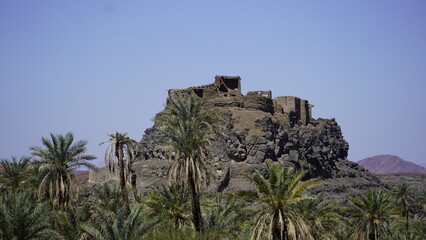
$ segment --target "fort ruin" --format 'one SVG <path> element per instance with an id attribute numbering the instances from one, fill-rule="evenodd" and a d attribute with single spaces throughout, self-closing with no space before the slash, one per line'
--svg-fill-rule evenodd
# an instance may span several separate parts
<path id="1" fill-rule="evenodd" d="M 222 134 L 214 136 L 210 139 L 208 169 L 211 174 L 210 185 L 202 190 L 209 192 L 218 192 L 253 191 L 253 186 L 247 175 L 252 174 L 254 170 L 264 171 L 268 160 L 284 165 L 307 171 L 306 179 L 320 177 L 328 183 L 323 185 L 323 192 L 342 192 L 341 189 L 350 189 L 356 193 L 359 189 L 379 186 L 377 180 L 357 165 L 347 160 L 349 146 L 343 137 L 341 129 L 334 119 L 312 118 L 311 108 L 314 107 L 308 101 L 294 96 L 273 96 L 271 91 L 258 90 L 250 91 L 243 95 L 241 91 L 241 78 L 237 76 L 216 76 L 214 82 L 210 84 L 182 89 L 170 89 L 166 104 L 177 98 L 193 96 L 198 99 L 205 101 L 205 108 L 217 108 L 221 115 Z M 167 173 L 176 153 L 169 147 L 160 144 L 166 140 L 157 123 L 152 126 L 146 130 L 136 149 L 136 158 L 132 168 L 138 179 L 136 184 L 142 192 L 147 193 L 167 182 Z M 92 171 L 88 179 L 93 182 L 100 182 L 112 180 L 117 176 L 100 171 Z"/>
<path id="2" fill-rule="evenodd" d="M 226 98 L 235 97 L 242 97 L 241 90 L 241 78 L 238 76 L 215 76 L 215 82 L 211 84 L 194 87 L 190 87 L 185 89 L 169 89 L 169 98 L 183 97 L 187 97 L 191 95 L 198 97 L 200 99 Z"/>
<path id="3" fill-rule="evenodd" d="M 167 103 L 172 99 L 193 96 L 198 99 L 202 99 L 206 101 L 208 107 L 235 107 L 260 110 L 271 113 L 283 121 L 292 125 L 297 124 L 306 125 L 310 123 L 312 119 L 312 114 L 311 110 L 313 106 L 306 100 L 293 96 L 280 96 L 272 99 L 272 92 L 260 90 L 254 91 L 249 91 L 245 96 L 241 92 L 241 80 L 240 76 L 215 76 L 215 81 L 211 84 L 186 88 L 187 89 L 169 89 Z"/>

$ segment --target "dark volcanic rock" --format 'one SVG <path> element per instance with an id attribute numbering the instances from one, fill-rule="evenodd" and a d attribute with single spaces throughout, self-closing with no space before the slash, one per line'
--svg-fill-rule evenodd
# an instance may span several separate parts
<path id="1" fill-rule="evenodd" d="M 331 197 L 336 194 L 340 196 L 356 193 L 367 188 L 380 186 L 380 181 L 357 164 L 347 160 L 349 145 L 343 138 L 341 128 L 334 119 L 313 119 L 310 115 L 310 106 L 307 101 L 294 97 L 279 97 L 275 99 L 270 98 L 271 93 L 263 91 L 250 92 L 247 96 L 243 96 L 235 90 L 230 91 L 234 96 L 227 94 L 216 96 L 214 91 L 209 92 L 205 89 L 217 86 L 215 84 L 180 90 L 171 90 L 169 98 L 175 96 L 190 94 L 194 88 L 198 96 L 204 96 L 200 89 L 214 97 L 204 98 L 207 102 L 206 107 L 219 109 L 222 117 L 223 134 L 212 137 L 209 171 L 211 176 L 211 186 L 205 190 L 212 191 L 226 191 L 253 190 L 254 187 L 246 176 L 256 170 L 265 171 L 266 161 L 273 161 L 307 171 L 306 178 L 320 177 L 326 180 L 315 191 L 329 192 Z M 166 180 L 167 170 L 175 154 L 172 149 L 161 145 L 164 138 L 156 125 L 147 129 L 139 145 L 137 154 L 138 160 L 134 165 L 141 188 L 147 191 Z M 221 85 L 217 91 L 222 91 Z"/>

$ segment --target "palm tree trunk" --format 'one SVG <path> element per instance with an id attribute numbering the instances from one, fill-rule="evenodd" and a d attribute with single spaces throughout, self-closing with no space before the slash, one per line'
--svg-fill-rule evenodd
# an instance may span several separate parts
<path id="1" fill-rule="evenodd" d="M 279 223 L 279 214 L 277 211 L 273 216 L 273 224 L 272 228 L 273 240 L 283 240 L 283 231 L 280 230 Z"/>
<path id="2" fill-rule="evenodd" d="M 200 204 L 200 199 L 199 194 L 196 188 L 196 185 L 195 180 L 193 175 L 193 171 L 194 170 L 190 169 L 188 175 L 189 173 L 188 180 L 189 183 L 191 194 L 193 219 L 196 231 L 198 232 L 202 232 L 203 231 L 202 224 L 202 218 Z"/>
<path id="3" fill-rule="evenodd" d="M 368 235 L 368 239 L 371 240 L 377 240 L 379 239 L 378 236 L 376 227 L 374 223 L 373 224 L 373 228 L 371 232 L 371 229 Z"/>
<path id="4" fill-rule="evenodd" d="M 118 162 L 120 170 L 120 185 L 123 203 L 125 208 L 126 214 L 127 217 L 130 213 L 129 201 L 128 194 L 126 186 L 125 173 L 125 169 L 123 157 L 122 148 L 123 147 L 118 144 L 116 146 L 116 157 L 118 158 Z"/>
<path id="5" fill-rule="evenodd" d="M 59 211 L 63 210 L 63 201 L 62 197 L 63 193 L 62 195 L 61 180 L 61 175 L 59 174 L 57 174 L 57 190 L 56 188 L 57 192 L 56 194 L 57 196 L 57 208 Z"/>
<path id="6" fill-rule="evenodd" d="M 122 196 L 124 207 L 125 207 L 126 215 L 129 215 L 130 213 L 129 201 L 128 194 L 126 186 L 126 183 L 124 173 L 124 166 L 123 162 L 121 162 L 120 171 L 120 184 Z"/>
<path id="7" fill-rule="evenodd" d="M 140 202 L 140 201 L 137 190 L 136 182 L 137 176 L 133 169 L 131 172 L 131 184 L 134 197 L 136 202 Z"/>
<path id="8" fill-rule="evenodd" d="M 286 221 L 284 221 L 283 232 L 283 236 L 284 240 L 288 240 L 289 239 L 288 234 L 288 229 Z"/>
<path id="9" fill-rule="evenodd" d="M 407 240 L 411 238 L 408 237 L 410 237 L 409 228 L 409 215 L 407 206 L 405 204 L 404 208 L 405 206 L 405 216 L 406 220 L 405 218 L 406 222 L 405 224 L 406 232 L 406 238 Z"/>

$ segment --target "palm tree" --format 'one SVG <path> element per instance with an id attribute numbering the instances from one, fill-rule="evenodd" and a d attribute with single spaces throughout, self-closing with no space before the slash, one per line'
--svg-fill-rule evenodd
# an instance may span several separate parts
<path id="1" fill-rule="evenodd" d="M 126 183 L 133 179 L 129 178 L 129 176 L 132 171 L 131 167 L 133 162 L 134 156 L 135 147 L 134 140 L 130 139 L 127 135 L 127 133 L 124 134 L 116 132 L 115 134 L 108 134 L 110 141 L 100 143 L 100 145 L 109 142 L 110 144 L 107 149 L 105 155 L 105 164 L 108 168 L 111 173 L 115 174 L 115 163 L 118 162 L 119 172 L 119 176 L 121 192 L 126 214 L 130 213 L 129 201 L 127 187 Z M 131 185 L 135 187 L 135 182 Z"/>
<path id="2" fill-rule="evenodd" d="M 425 214 L 426 214 L 426 191 L 425 190 L 421 191 L 418 195 L 418 198 Z"/>
<path id="3" fill-rule="evenodd" d="M 413 221 L 412 221 L 411 225 L 412 233 L 410 237 L 414 240 L 422 240 L 426 239 L 426 219 L 424 218 L 422 219 L 417 219 Z"/>
<path id="4" fill-rule="evenodd" d="M 0 164 L 3 170 L 0 173 L 0 184 L 4 186 L 4 188 L 10 191 L 15 191 L 22 188 L 26 185 L 28 177 L 27 172 L 31 159 L 30 157 L 21 157 L 18 161 L 16 157 L 12 157 L 12 160 L 10 161 L 6 159 L 1 159 Z"/>
<path id="5" fill-rule="evenodd" d="M 353 221 L 354 230 L 352 236 L 355 239 L 363 240 L 364 239 L 373 240 L 388 239 L 390 236 L 390 224 L 396 209 L 393 202 L 391 200 L 391 196 L 380 189 L 371 190 L 366 193 L 358 195 L 358 198 L 353 198 L 351 201 L 353 206 L 348 209 L 348 211 Z"/>
<path id="6" fill-rule="evenodd" d="M 410 201 L 414 194 L 414 193 L 409 187 L 406 183 L 400 183 L 393 189 L 393 193 L 397 201 L 398 206 L 402 208 L 402 215 L 405 219 L 405 233 L 406 239 L 410 239 L 409 224 Z"/>
<path id="7" fill-rule="evenodd" d="M 83 239 L 81 237 L 82 233 L 79 227 L 80 224 L 90 219 L 90 210 L 88 205 L 86 205 L 81 208 L 74 208 L 72 207 L 68 208 L 64 211 L 55 211 L 54 226 L 55 224 L 55 232 L 54 232 L 56 239 L 66 240 L 70 240 Z"/>
<path id="8" fill-rule="evenodd" d="M 39 198 L 45 198 L 48 196 L 54 199 L 54 205 L 56 209 L 63 210 L 68 206 L 73 188 L 74 176 L 72 172 L 79 167 L 83 166 L 92 169 L 96 168 L 93 164 L 87 162 L 96 158 L 94 155 L 85 155 L 86 149 L 87 141 L 78 141 L 73 144 L 74 138 L 73 134 L 69 131 L 65 136 L 61 135 L 50 134 L 51 140 L 47 138 L 43 137 L 42 142 L 45 148 L 39 147 L 31 147 L 32 155 L 39 157 L 39 171 L 42 177 L 39 187 Z"/>
<path id="9" fill-rule="evenodd" d="M 173 182 L 168 186 L 163 185 L 150 193 L 149 198 L 146 202 L 147 205 L 150 209 L 151 215 L 157 215 L 164 219 L 171 220 L 175 228 L 180 228 L 186 225 L 191 222 L 190 217 L 191 208 L 190 205 L 190 197 L 188 188 L 181 184 Z"/>
<path id="10" fill-rule="evenodd" d="M 120 209 L 122 209 L 123 203 L 120 186 L 116 184 L 112 185 L 107 183 L 104 183 L 101 187 L 100 189 L 95 189 L 94 192 L 95 197 L 96 195 L 96 200 L 94 200 L 91 204 L 102 210 L 106 212 L 110 212 L 114 213 L 118 211 Z"/>
<path id="11" fill-rule="evenodd" d="M 0 195 L 0 239 L 9 240 L 19 240 L 42 239 L 53 231 L 51 229 L 52 220 L 50 212 L 46 205 L 42 203 L 38 203 L 30 196 L 32 195 L 25 192 L 10 193 L 6 192 Z"/>
<path id="12" fill-rule="evenodd" d="M 337 231 L 345 228 L 345 221 L 343 217 L 340 213 L 341 209 L 338 204 L 332 201 L 325 201 L 322 194 L 316 198 L 303 201 L 299 202 L 295 204 L 295 209 L 307 222 L 311 229 L 315 239 L 319 239 L 328 240 L 336 239 Z"/>
<path id="13" fill-rule="evenodd" d="M 303 191 L 317 184 L 321 179 L 311 179 L 304 182 L 300 182 L 307 172 L 299 171 L 295 172 L 293 168 L 285 167 L 280 167 L 277 163 L 272 164 L 267 164 L 268 172 L 268 179 L 264 178 L 256 169 L 254 175 L 250 175 L 249 177 L 257 188 L 257 192 L 245 195 L 249 199 L 261 203 L 263 206 L 259 213 L 251 232 L 250 239 L 260 239 L 264 235 L 264 231 L 268 231 L 268 239 L 278 240 L 299 239 L 314 239 L 308 224 L 300 214 L 295 209 L 295 204 L 301 201 L 304 201 L 311 198 L 302 195 Z"/>
<path id="14" fill-rule="evenodd" d="M 219 113 L 214 110 L 203 110 L 204 102 L 195 100 L 192 96 L 185 99 L 174 99 L 170 100 L 165 110 L 158 115 L 156 119 L 160 126 L 161 132 L 166 138 L 165 144 L 171 146 L 177 153 L 176 157 L 169 170 L 169 176 L 176 181 L 188 184 L 191 196 L 193 220 L 196 231 L 202 232 L 202 218 L 200 204 L 200 190 L 202 182 L 206 181 L 208 184 L 208 172 L 206 167 L 207 151 L 206 147 L 209 143 L 209 137 L 218 130 Z"/>
<path id="15" fill-rule="evenodd" d="M 142 206 L 137 207 L 133 208 L 130 214 L 126 214 L 125 210 L 117 211 L 117 213 L 111 215 L 105 214 L 102 210 L 98 209 L 98 214 L 97 221 L 84 224 L 80 224 L 80 228 L 86 236 L 90 237 L 90 239 L 99 240 L 140 240 L 155 223 L 155 221 L 148 221 L 142 218 L 141 214 L 142 212 Z"/>
<path id="16" fill-rule="evenodd" d="M 205 225 L 208 230 L 216 233 L 221 235 L 221 239 L 237 239 L 237 237 L 241 235 L 241 232 L 245 222 L 248 220 L 251 212 L 246 209 L 246 202 L 241 199 L 238 199 L 234 196 L 228 194 L 224 196 L 218 195 L 214 196 L 213 201 L 209 204 L 211 205 L 205 212 Z"/>

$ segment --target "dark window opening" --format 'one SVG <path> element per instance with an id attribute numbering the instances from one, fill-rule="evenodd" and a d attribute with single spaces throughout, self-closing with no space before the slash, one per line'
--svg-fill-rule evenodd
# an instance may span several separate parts
<path id="1" fill-rule="evenodd" d="M 223 84 L 220 84 L 219 89 L 220 92 L 228 92 L 228 91 L 227 87 Z"/>
<path id="2" fill-rule="evenodd" d="M 239 79 L 233 78 L 235 79 L 230 78 L 232 79 L 223 79 L 223 82 L 228 89 L 237 90 L 238 88 Z"/>

